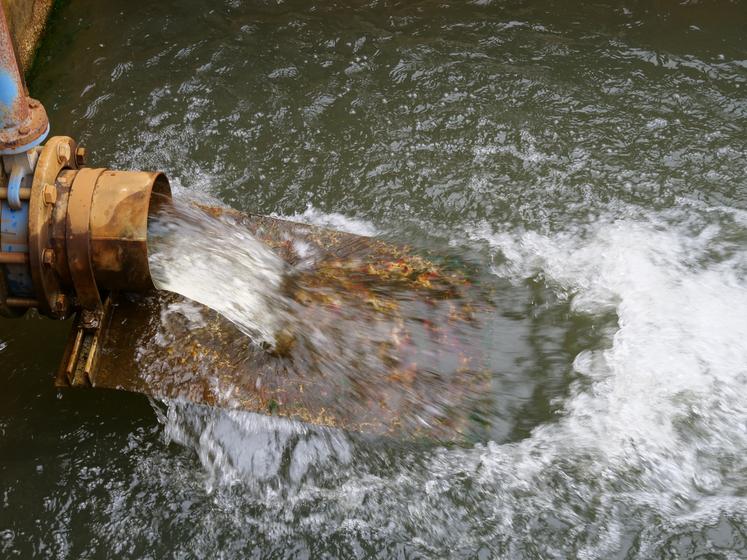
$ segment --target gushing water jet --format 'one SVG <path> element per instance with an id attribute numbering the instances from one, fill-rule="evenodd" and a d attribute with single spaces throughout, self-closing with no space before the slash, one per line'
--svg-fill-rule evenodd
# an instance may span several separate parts
<path id="1" fill-rule="evenodd" d="M 359 236 L 204 206 L 193 230 L 177 228 L 176 236 L 189 236 L 189 246 L 176 244 L 176 253 L 158 252 L 159 285 L 154 285 L 149 252 L 149 227 L 170 214 L 182 226 L 195 216 L 174 211 L 168 179 L 162 172 L 122 171 L 86 166 L 86 150 L 68 135 L 48 138 L 49 125 L 43 105 L 28 96 L 14 54 L 5 14 L 0 11 L 0 149 L 5 173 L 0 191 L 0 314 L 16 318 L 32 307 L 43 316 L 60 320 L 76 317 L 56 380 L 58 386 L 115 388 L 286 417 L 317 424 L 377 432 L 428 431 L 461 432 L 471 412 L 471 397 L 485 392 L 476 347 L 475 307 L 468 301 L 469 282 L 402 248 Z M 155 287 L 173 291 L 217 310 L 198 324 L 171 324 L 180 334 L 170 338 L 161 325 L 174 321 L 170 310 L 186 301 Z M 244 269 L 231 268 L 238 254 L 213 255 L 218 250 L 230 249 L 238 239 L 244 251 L 251 244 L 257 254 L 274 252 L 277 270 L 262 275 L 261 259 L 250 259 Z M 233 291 L 210 294 L 209 284 L 217 278 L 222 286 L 233 285 Z M 193 255 L 201 240 L 207 245 Z"/>

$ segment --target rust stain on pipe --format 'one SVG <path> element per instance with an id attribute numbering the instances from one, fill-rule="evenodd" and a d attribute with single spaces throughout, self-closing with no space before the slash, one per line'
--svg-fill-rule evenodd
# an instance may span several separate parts
<path id="1" fill-rule="evenodd" d="M 92 267 L 97 285 L 108 290 L 141 291 L 152 289 L 153 285 L 150 274 L 147 249 L 148 221 L 153 193 L 168 195 L 170 191 L 166 177 L 160 173 L 106 170 L 98 179 L 93 196 L 90 215 L 91 249 Z"/>
<path id="2" fill-rule="evenodd" d="M 29 205 L 29 247 L 31 274 L 42 314 L 61 319 L 67 317 L 75 306 L 100 313 L 104 296 L 109 291 L 143 291 L 153 289 L 148 263 L 147 242 L 148 217 L 152 209 L 154 193 L 170 198 L 170 186 L 164 174 L 156 172 L 116 171 L 105 169 L 77 168 L 82 150 L 70 137 L 52 137 L 43 147 L 36 167 Z"/>

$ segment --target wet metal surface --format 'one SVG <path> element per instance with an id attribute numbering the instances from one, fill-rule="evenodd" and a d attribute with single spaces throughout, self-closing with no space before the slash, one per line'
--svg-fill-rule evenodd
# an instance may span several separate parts
<path id="1" fill-rule="evenodd" d="M 213 216 L 230 216 L 240 228 L 244 226 L 293 265 L 301 260 L 295 249 L 300 242 L 306 251 L 320 252 L 312 265 L 287 280 L 286 293 L 297 305 L 292 324 L 281 332 L 274 348 L 261 348 L 216 313 L 204 308 L 194 310 L 205 317 L 204 324 L 195 325 L 188 317 L 172 311 L 184 303 L 183 298 L 162 291 L 143 298 L 119 296 L 99 345 L 101 354 L 91 378 L 93 387 L 124 389 L 152 395 L 294 419 L 310 423 L 365 432 L 411 437 L 418 434 L 451 439 L 465 437 L 470 416 L 474 414 L 489 385 L 489 366 L 474 339 L 479 336 L 482 318 L 495 311 L 464 271 L 444 269 L 407 249 L 367 238 L 266 217 L 244 215 L 216 208 L 205 208 Z M 303 325 L 313 325 L 329 336 L 345 341 L 344 328 L 367 329 L 372 322 L 384 329 L 383 337 L 355 350 L 363 352 L 355 362 L 359 371 L 329 371 L 327 363 L 322 365 Z M 165 340 L 164 321 L 169 323 Z M 376 355 L 375 366 L 367 363 Z"/>
<path id="2" fill-rule="evenodd" d="M 77 145 L 74 139 L 68 136 L 54 136 L 45 143 L 37 163 L 29 206 L 30 256 L 30 267 L 35 290 L 39 299 L 39 313 L 53 318 L 62 319 L 69 317 L 72 309 L 72 300 L 69 296 L 71 281 L 67 260 L 66 245 L 67 247 L 66 217 L 72 180 L 75 175 L 76 162 L 71 157 L 75 152 Z"/>

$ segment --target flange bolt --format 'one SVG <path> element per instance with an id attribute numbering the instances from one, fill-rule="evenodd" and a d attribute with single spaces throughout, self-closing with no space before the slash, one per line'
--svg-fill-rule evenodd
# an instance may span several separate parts
<path id="1" fill-rule="evenodd" d="M 76 150 L 76 163 L 79 168 L 85 165 L 87 161 L 87 148 L 80 146 Z"/>
<path id="2" fill-rule="evenodd" d="M 70 160 L 71 154 L 71 150 L 70 146 L 66 143 L 60 143 L 57 147 L 57 157 L 59 163 L 63 163 Z"/>
<path id="3" fill-rule="evenodd" d="M 52 205 L 56 204 L 57 198 L 57 190 L 55 186 L 50 184 L 45 184 L 43 188 L 43 200 L 46 205 Z"/>
<path id="4" fill-rule="evenodd" d="M 55 253 L 53 249 L 49 248 L 45 248 L 42 253 L 42 261 L 45 266 L 50 267 L 53 265 L 55 258 Z"/>

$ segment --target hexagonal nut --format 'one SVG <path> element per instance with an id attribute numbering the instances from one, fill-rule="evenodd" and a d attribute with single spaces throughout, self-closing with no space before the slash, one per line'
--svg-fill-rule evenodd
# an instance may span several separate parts
<path id="1" fill-rule="evenodd" d="M 57 200 L 57 190 L 55 186 L 51 184 L 45 184 L 43 188 L 43 197 L 44 203 L 48 205 L 52 205 L 56 204 Z"/>
<path id="2" fill-rule="evenodd" d="M 45 248 L 42 252 L 42 261 L 45 266 L 50 267 L 54 264 L 55 258 L 55 253 L 53 249 L 49 248 Z"/>
<path id="3" fill-rule="evenodd" d="M 87 150 L 84 146 L 79 146 L 76 150 L 76 155 L 75 153 L 77 167 L 83 167 L 87 162 Z"/>
<path id="4" fill-rule="evenodd" d="M 57 147 L 57 154 L 58 162 L 62 163 L 70 160 L 72 154 L 71 151 L 70 145 L 66 143 L 60 143 Z"/>

